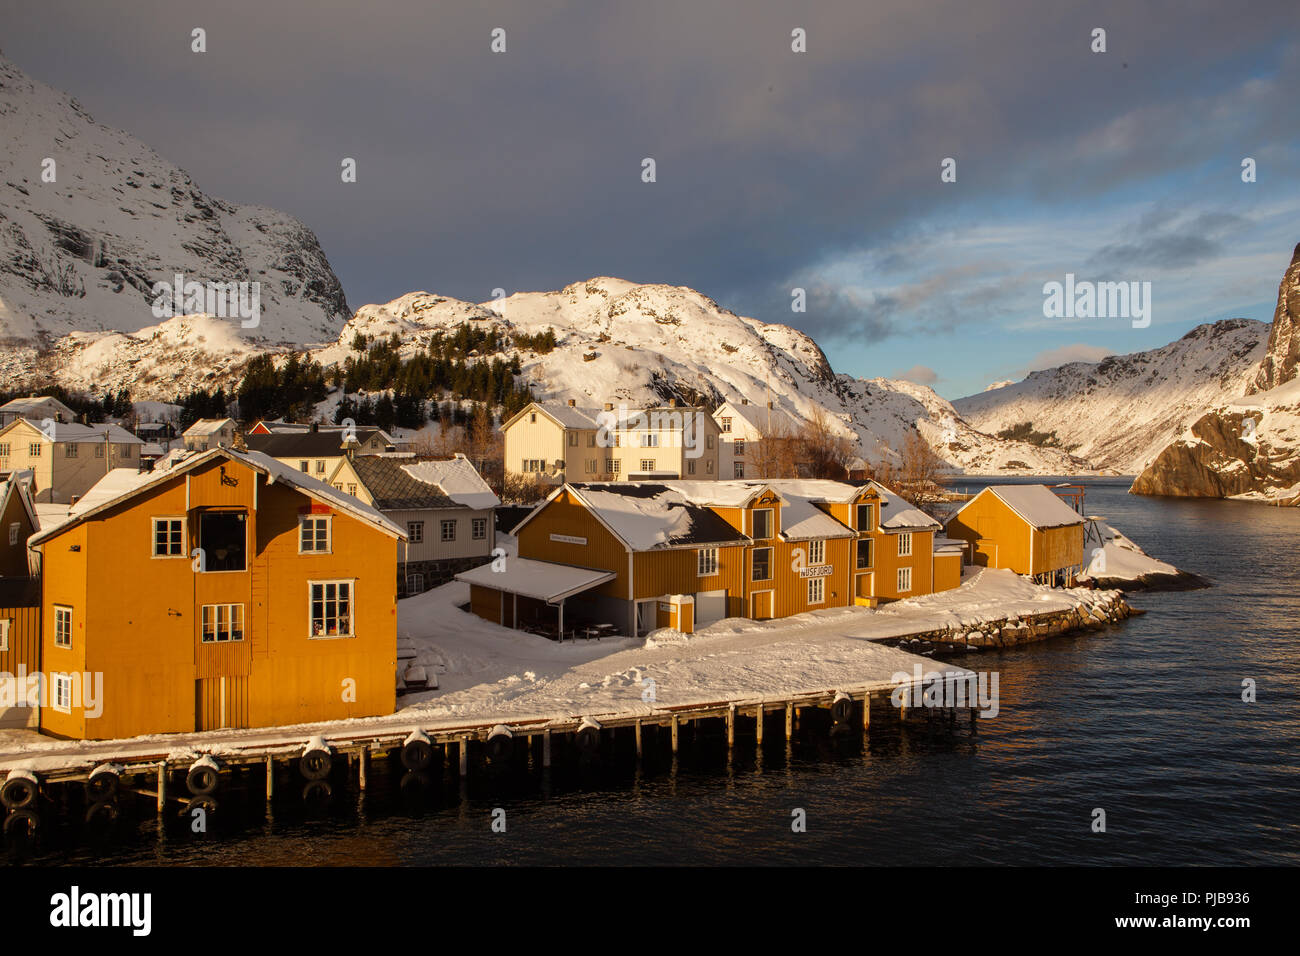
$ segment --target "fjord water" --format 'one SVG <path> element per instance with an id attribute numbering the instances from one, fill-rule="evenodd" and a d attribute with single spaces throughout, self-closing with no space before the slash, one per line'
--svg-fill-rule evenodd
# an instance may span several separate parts
<path id="1" fill-rule="evenodd" d="M 859 734 L 806 733 L 791 746 L 771 732 L 760 758 L 748 737 L 728 764 L 719 734 L 687 741 L 678 767 L 658 756 L 639 774 L 630 759 L 605 768 L 558 765 L 545 785 L 539 772 L 503 778 L 476 771 L 463 796 L 453 781 L 419 811 L 401 807 L 391 788 L 376 787 L 362 799 L 340 791 L 323 819 L 309 819 L 296 805 L 278 809 L 269 821 L 255 800 L 225 832 L 196 837 L 180 824 L 161 836 L 149 813 L 110 841 L 49 846 L 33 862 L 218 865 L 587 864 L 1295 864 L 1300 861 L 1300 693 L 1297 689 L 1300 511 L 1234 502 L 1139 498 L 1127 495 L 1125 479 L 1087 480 L 1087 512 L 1103 516 L 1154 555 L 1214 580 L 1211 590 L 1132 594 L 1130 603 L 1149 612 L 1115 627 L 1011 650 L 964 654 L 961 664 L 1000 673 L 1000 713 L 971 734 L 964 719 L 951 731 L 917 720 L 904 729 L 878 720 L 865 749 Z M 493 808 L 505 809 L 506 833 L 491 830 Z M 806 833 L 790 829 L 795 808 L 806 811 Z M 1244 679 L 1256 681 L 1257 701 L 1241 701 Z M 1096 808 L 1106 811 L 1106 832 L 1091 831 Z"/>

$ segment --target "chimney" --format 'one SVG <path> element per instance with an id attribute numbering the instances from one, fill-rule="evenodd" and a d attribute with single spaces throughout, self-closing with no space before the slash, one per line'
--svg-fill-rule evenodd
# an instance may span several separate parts
<path id="1" fill-rule="evenodd" d="M 669 398 L 669 407 L 676 408 L 678 403 L 676 398 Z"/>
<path id="2" fill-rule="evenodd" d="M 773 409 L 774 405 L 772 401 L 768 401 L 767 405 L 768 409 Z"/>
<path id="3" fill-rule="evenodd" d="M 575 407 L 576 403 L 577 402 L 573 399 L 569 399 L 566 404 L 570 407 Z"/>
<path id="4" fill-rule="evenodd" d="M 613 403 L 606 402 L 603 407 L 605 411 L 613 411 Z"/>
<path id="5" fill-rule="evenodd" d="M 747 398 L 742 398 L 741 403 L 743 405 L 748 405 L 749 403 Z"/>

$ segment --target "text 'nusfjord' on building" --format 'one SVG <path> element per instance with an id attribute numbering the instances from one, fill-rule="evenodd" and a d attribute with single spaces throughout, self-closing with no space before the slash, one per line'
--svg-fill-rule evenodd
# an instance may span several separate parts
<path id="1" fill-rule="evenodd" d="M 39 531 L 28 543 L 39 552 L 42 573 L 40 665 L 52 685 L 39 719 L 43 732 L 70 738 L 103 738 L 214 729 L 268 726 L 389 714 L 395 707 L 397 560 L 406 532 L 368 504 L 266 454 L 217 448 L 176 455 L 153 473 L 121 468 L 110 473 L 74 505 L 66 519 Z M 95 683 L 95 700 L 86 691 L 87 682 Z"/>
<path id="2" fill-rule="evenodd" d="M 518 556 L 456 575 L 471 586 L 471 609 L 479 616 L 506 626 L 534 628 L 561 636 L 597 623 L 611 623 L 630 636 L 669 626 L 688 632 L 725 617 L 772 619 L 821 608 L 890 601 L 952 588 L 960 585 L 963 550 L 959 543 L 935 538 L 940 524 L 876 482 L 854 486 L 831 480 L 566 483 L 517 524 Z"/>

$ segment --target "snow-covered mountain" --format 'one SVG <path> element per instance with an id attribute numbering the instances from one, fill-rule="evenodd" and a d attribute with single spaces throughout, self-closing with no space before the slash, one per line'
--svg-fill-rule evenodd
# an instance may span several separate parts
<path id="1" fill-rule="evenodd" d="M 952 468 L 973 472 L 995 472 L 1007 469 L 1056 474 L 1076 473 L 1089 467 L 1060 450 L 996 439 L 971 427 L 947 402 L 927 387 L 901 380 L 855 378 L 835 372 L 815 340 L 795 329 L 738 315 L 693 289 L 599 277 L 551 292 L 525 292 L 479 305 L 425 293 L 412 293 L 384 305 L 362 307 L 343 329 L 336 344 L 312 354 L 324 364 L 335 364 L 351 354 L 354 336 L 388 337 L 397 333 L 407 354 L 422 346 L 434 330 L 450 331 L 463 321 L 494 323 L 506 333 L 534 334 L 553 329 L 558 345 L 545 355 L 526 351 L 520 356 L 523 376 L 539 399 L 561 401 L 572 398 L 582 405 L 626 402 L 637 407 L 671 398 L 714 405 L 742 398 L 775 405 L 807 421 L 820 406 L 870 461 L 898 453 L 909 433 L 917 430 Z"/>
<path id="2" fill-rule="evenodd" d="M 1060 443 L 1098 467 L 1126 474 L 1138 474 L 1206 408 L 1242 394 L 1255 376 L 1266 350 L 1269 324 L 1247 319 L 1231 319 L 1195 327 L 1180 339 L 1159 349 L 1109 357 L 1097 363 L 1077 362 L 1033 373 L 1020 382 L 982 392 L 953 402 L 956 409 L 975 427 L 993 434 L 1028 422 L 1037 433 L 1054 433 Z"/>
<path id="3" fill-rule="evenodd" d="M 129 134 L 98 124 L 69 96 L 31 79 L 10 61 L 0 56 L 0 278 L 0 336 L 9 358 L 30 366 L 38 348 L 70 333 L 131 333 L 158 326 L 163 317 L 154 315 L 154 282 L 173 283 L 177 274 L 194 283 L 259 282 L 259 324 L 245 329 L 238 318 L 221 320 L 234 328 L 234 337 L 270 344 L 331 341 L 350 313 L 344 293 L 313 233 L 297 219 L 272 209 L 230 203 L 207 195 L 185 173 Z M 188 352 L 202 352 L 198 339 L 189 339 Z M 163 333 L 172 342 L 178 325 Z M 11 360 L 0 372 L 7 375 L 15 365 Z M 223 343 L 227 334 L 211 329 Z"/>

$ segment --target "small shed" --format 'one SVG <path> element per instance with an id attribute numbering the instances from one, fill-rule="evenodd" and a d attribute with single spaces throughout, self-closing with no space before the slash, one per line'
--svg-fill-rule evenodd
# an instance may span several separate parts
<path id="1" fill-rule="evenodd" d="M 947 537 L 965 541 L 970 546 L 970 560 L 973 565 L 1007 569 L 1033 578 L 1040 583 L 1071 586 L 1083 568 L 1083 548 L 1085 517 L 1077 512 L 1045 485 L 995 485 L 986 488 L 964 505 L 948 520 L 945 530 Z"/>

